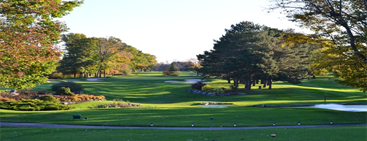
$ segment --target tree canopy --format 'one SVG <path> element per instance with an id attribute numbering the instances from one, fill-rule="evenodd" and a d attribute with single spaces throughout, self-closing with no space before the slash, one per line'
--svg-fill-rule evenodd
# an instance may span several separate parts
<path id="1" fill-rule="evenodd" d="M 318 42 L 322 48 L 318 51 L 322 54 L 314 61 L 316 62 L 313 68 L 318 70 L 327 69 L 340 79 L 336 79 L 339 83 L 359 88 L 363 91 L 367 91 L 367 20 L 367 0 L 286 0 L 274 0 L 276 5 L 270 9 L 275 9 L 279 8 L 283 10 L 291 20 L 298 23 L 302 26 L 314 31 L 314 35 L 310 35 L 314 41 Z"/>
<path id="2" fill-rule="evenodd" d="M 66 51 L 64 55 L 62 60 L 59 63 L 58 70 L 65 73 L 69 73 L 74 74 L 75 78 L 77 73 L 82 72 L 79 74 L 84 74 L 89 72 L 91 67 L 97 62 L 92 58 L 96 58 L 96 54 L 92 51 L 96 48 L 95 47 L 92 41 L 94 39 L 87 38 L 86 35 L 82 34 L 68 33 L 70 34 L 66 34 L 62 35 L 62 40 L 65 44 L 65 49 Z"/>
<path id="3" fill-rule="evenodd" d="M 155 56 L 141 51 L 127 44 L 123 43 L 121 39 L 115 37 L 101 38 L 92 37 L 88 38 L 83 34 L 70 33 L 63 36 L 62 40 L 65 42 L 65 53 L 63 58 L 60 62 L 57 70 L 63 73 L 68 74 L 73 73 L 75 78 L 77 73 L 78 75 L 86 77 L 90 74 L 94 73 L 97 77 L 101 77 L 102 73 L 117 74 L 127 74 L 133 71 L 140 70 L 144 71 L 149 70 L 154 67 L 157 61 Z"/>
<path id="4" fill-rule="evenodd" d="M 59 58 L 61 54 L 59 50 L 55 46 L 59 39 L 60 33 L 67 30 L 66 25 L 58 21 L 52 20 L 55 18 L 59 18 L 68 14 L 72 11 L 74 7 L 78 6 L 83 3 L 77 0 L 73 1 L 61 2 L 61 0 L 49 0 L 45 1 L 33 0 L 2 0 L 0 3 L 0 87 L 19 89 L 22 89 L 32 87 L 38 84 L 46 82 L 47 78 L 44 74 L 50 74 L 56 67 L 55 63 Z"/>
<path id="5" fill-rule="evenodd" d="M 277 80 L 288 81 L 292 83 L 299 83 L 307 74 L 308 57 L 306 55 L 310 46 L 309 44 L 302 43 L 291 45 L 286 44 L 289 48 L 283 47 L 286 43 L 280 38 L 289 34 L 291 34 L 280 30 L 245 21 L 231 26 L 231 28 L 225 30 L 226 34 L 222 36 L 219 40 L 215 40 L 213 50 L 204 52 L 204 54 L 197 55 L 198 59 L 201 63 L 202 68 L 197 71 L 205 76 L 214 76 L 227 79 L 229 83 L 232 79 L 236 88 L 240 82 L 244 84 L 246 89 L 251 89 L 251 84 L 257 83 L 259 79 L 266 87 L 269 83 L 270 89 L 272 80 Z"/>

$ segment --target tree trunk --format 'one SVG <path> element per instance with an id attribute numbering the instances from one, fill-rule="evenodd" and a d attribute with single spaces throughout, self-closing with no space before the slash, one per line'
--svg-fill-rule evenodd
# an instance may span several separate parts
<path id="1" fill-rule="evenodd" d="M 234 78 L 234 86 L 237 87 L 238 87 L 238 79 L 236 78 Z"/>
<path id="2" fill-rule="evenodd" d="M 245 89 L 248 89 L 248 86 L 247 79 L 242 79 L 242 83 L 245 85 Z"/>
<path id="3" fill-rule="evenodd" d="M 104 70 L 104 77 L 106 77 L 106 70 Z"/>
<path id="4" fill-rule="evenodd" d="M 76 78 L 76 72 L 74 72 L 74 78 Z"/>
<path id="5" fill-rule="evenodd" d="M 267 82 L 269 82 L 269 89 L 272 89 L 272 79 L 271 79 Z"/>
<path id="6" fill-rule="evenodd" d="M 264 80 L 264 81 L 263 85 L 264 83 L 263 88 L 265 88 L 267 87 L 267 80 Z"/>
<path id="7" fill-rule="evenodd" d="M 102 72 L 102 66 L 100 65 L 98 70 L 97 73 L 97 77 L 101 77 L 101 72 L 102 74 L 101 70 Z"/>
<path id="8" fill-rule="evenodd" d="M 229 85 L 231 83 L 231 79 L 229 78 L 227 80 Z"/>
<path id="9" fill-rule="evenodd" d="M 246 81 L 247 85 L 246 83 L 247 87 L 247 90 L 251 90 L 251 79 L 247 79 Z"/>

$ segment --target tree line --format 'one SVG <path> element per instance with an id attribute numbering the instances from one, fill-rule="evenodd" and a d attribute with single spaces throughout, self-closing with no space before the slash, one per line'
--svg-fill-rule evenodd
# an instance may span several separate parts
<path id="1" fill-rule="evenodd" d="M 93 74 L 96 77 L 101 77 L 106 75 L 104 74 L 128 74 L 135 71 L 139 70 L 144 71 L 149 70 L 154 67 L 157 61 L 155 56 L 141 51 L 127 44 L 122 42 L 121 39 L 115 37 L 101 38 L 92 37 L 88 38 L 86 35 L 77 33 L 71 33 L 62 35 L 62 40 L 65 44 L 65 52 L 62 60 L 58 64 L 57 71 L 66 74 L 73 74 L 76 78 L 78 74 L 80 78 L 81 77 L 87 77 Z"/>
<path id="2" fill-rule="evenodd" d="M 166 62 L 168 63 L 161 62 L 156 64 L 154 68 L 150 69 L 153 71 L 162 71 L 167 70 L 171 67 L 172 63 L 179 71 L 197 71 L 195 70 L 199 67 L 199 63 L 195 60 L 197 59 L 189 59 L 191 60 L 183 61 L 174 61 L 170 63 Z"/>
<path id="3" fill-rule="evenodd" d="M 284 80 L 296 83 L 307 74 L 312 75 L 326 72 L 334 74 L 337 82 L 367 91 L 367 7 L 367 0 L 273 0 L 275 5 L 269 9 L 282 9 L 291 21 L 297 22 L 301 26 L 313 30 L 314 34 L 307 35 L 279 30 L 244 22 L 242 26 L 235 25 L 219 40 L 214 44 L 214 49 L 197 56 L 204 68 L 198 69 L 205 75 L 212 75 L 234 81 L 236 85 L 241 82 L 247 85 L 261 79 L 270 84 L 275 80 Z M 68 14 L 76 7 L 81 5 L 84 1 L 76 0 L 65 1 L 55 0 L 40 1 L 18 0 L 8 0 L 0 2 L 0 87 L 19 89 L 29 88 L 47 81 L 46 75 L 54 71 L 62 54 L 55 46 L 59 41 L 62 32 L 67 31 L 66 24 L 53 19 L 62 17 Z M 60 61 L 58 70 L 64 72 L 84 75 L 94 73 L 99 77 L 102 73 L 121 73 L 125 71 L 147 70 L 154 67 L 154 55 L 146 54 L 124 43 L 120 39 L 112 37 L 108 38 L 95 38 L 75 37 L 80 38 L 80 42 L 68 42 L 71 53 L 65 52 L 65 60 Z M 74 39 L 65 36 L 65 41 Z M 84 48 L 80 47 L 82 44 L 89 45 Z M 79 68 L 71 67 L 73 65 L 79 66 Z M 250 27 L 254 29 L 245 29 Z"/>

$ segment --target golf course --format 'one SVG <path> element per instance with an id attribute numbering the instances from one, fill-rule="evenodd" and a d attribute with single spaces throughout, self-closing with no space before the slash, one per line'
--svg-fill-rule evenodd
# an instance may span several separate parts
<path id="1" fill-rule="evenodd" d="M 223 127 L 223 130 L 191 130 L 145 129 L 94 129 L 72 128 L 44 128 L 22 127 L 1 127 L 1 140 L 91 140 L 216 140 L 331 140 L 345 140 L 364 141 L 367 137 L 367 125 L 351 126 L 337 126 L 352 124 L 367 124 L 367 113 L 313 108 L 297 107 L 297 105 L 333 104 L 366 104 L 367 95 L 357 89 L 341 85 L 332 80 L 333 76 L 317 76 L 316 79 L 304 80 L 297 85 L 279 81 L 273 83 L 272 89 L 258 89 L 261 84 L 256 84 L 250 92 L 240 87 L 238 91 L 239 95 L 219 96 L 210 96 L 187 92 L 193 83 L 182 82 L 168 83 L 164 81 L 183 81 L 187 79 L 203 79 L 194 72 L 181 72 L 179 77 L 165 76 L 160 72 L 140 72 L 125 76 L 113 76 L 97 81 L 88 81 L 84 79 L 74 79 L 73 82 L 80 84 L 84 87 L 84 94 L 104 95 L 107 101 L 93 101 L 70 105 L 72 109 L 68 110 L 48 111 L 20 111 L 0 109 L 0 121 L 9 122 L 78 125 L 108 126 L 121 127 L 187 127 L 197 128 L 208 127 Z M 280 128 L 258 129 L 239 129 L 225 130 L 225 127 L 256 127 L 279 126 L 322 125 L 330 125 L 332 121 L 334 127 Z M 141 105 L 138 107 L 116 108 L 97 108 L 100 105 L 122 101 Z M 216 88 L 222 88 L 231 89 L 226 80 L 210 78 L 205 80 L 206 84 Z M 45 90 L 51 92 L 51 86 L 61 80 L 57 80 L 34 87 L 31 91 Z M 232 105 L 199 105 L 199 103 L 230 103 Z M 80 114 L 82 119 L 72 119 L 75 114 Z M 277 134 L 273 139 L 270 134 Z"/>

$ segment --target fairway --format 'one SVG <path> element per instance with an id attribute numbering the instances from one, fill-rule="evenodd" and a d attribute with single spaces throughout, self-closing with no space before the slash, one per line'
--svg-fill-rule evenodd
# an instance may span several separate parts
<path id="1" fill-rule="evenodd" d="M 295 85 L 283 82 L 275 82 L 272 89 L 256 89 L 259 85 L 253 87 L 252 91 L 238 90 L 246 95 L 219 96 L 208 96 L 186 92 L 190 89 L 191 83 L 166 83 L 163 81 L 172 80 L 180 80 L 200 78 L 189 72 L 181 72 L 181 76 L 177 77 L 168 76 L 164 76 L 159 72 L 144 72 L 125 76 L 108 77 L 103 81 L 86 81 L 82 79 L 73 82 L 81 84 L 85 87 L 84 93 L 91 94 L 104 95 L 108 101 L 100 101 L 88 102 L 72 105 L 75 109 L 63 111 L 17 111 L 0 109 L 0 115 L 1 121 L 18 122 L 64 124 L 77 125 L 118 126 L 129 126 L 144 127 L 151 126 L 151 122 L 156 127 L 191 127 L 193 123 L 195 127 L 233 127 L 236 122 L 236 127 L 272 126 L 275 122 L 277 126 L 297 126 L 299 121 L 301 125 L 329 125 L 331 120 L 335 124 L 366 123 L 367 116 L 366 112 L 348 112 L 322 109 L 308 108 L 278 107 L 248 107 L 248 106 L 264 104 L 279 105 L 305 105 L 335 103 L 366 103 L 367 98 L 365 94 L 356 89 L 340 85 L 331 80 L 332 76 L 320 76 L 316 79 L 306 80 L 301 84 Z M 99 104 L 110 103 L 115 99 L 129 101 L 132 103 L 143 105 L 139 108 L 110 108 L 104 109 L 94 108 Z M 203 108 L 204 106 L 196 104 L 203 102 L 221 102 L 234 103 L 224 108 Z M 208 85 L 219 88 L 224 87 L 229 89 L 229 84 L 225 80 L 215 79 L 208 79 Z M 268 139 L 271 132 L 287 129 L 259 129 L 244 132 L 264 132 L 262 136 Z M 139 131 L 125 130 L 107 130 L 97 129 L 99 135 L 105 132 L 123 132 L 135 134 Z M 45 89 L 51 91 L 52 82 L 36 86 L 33 90 Z M 225 135 L 238 134 L 243 131 L 224 131 L 222 136 L 225 140 L 232 137 Z M 75 120 L 71 118 L 75 114 L 81 114 L 83 118 L 88 116 L 88 120 Z M 310 134 L 311 129 L 292 129 L 292 132 L 300 131 L 301 132 L 306 131 Z M 198 134 L 209 134 L 209 131 L 194 131 Z M 65 132 L 74 132 L 73 129 L 59 129 Z M 148 134 L 149 130 L 140 130 L 142 135 Z M 176 131 L 163 131 L 169 134 L 176 134 Z M 17 130 L 18 128 L 7 128 L 2 127 L 2 129 L 11 130 Z M 326 92 L 327 98 L 326 102 L 324 102 L 324 96 Z M 338 127 L 333 130 L 337 130 L 348 127 Z M 238 135 L 233 136 L 237 139 L 243 138 Z M 362 126 L 362 131 L 367 130 L 366 126 Z M 362 137 L 358 133 L 352 135 Z M 151 133 L 158 137 L 162 135 Z M 294 140 L 295 136 L 288 138 Z M 215 131 L 213 135 L 213 136 L 219 132 Z M 79 128 L 77 132 L 82 132 Z M 201 136 L 195 136 L 197 139 Z M 171 140 L 175 137 L 169 137 Z M 349 127 L 354 129 L 357 127 Z M 260 134 L 255 138 L 260 137 Z"/>
<path id="2" fill-rule="evenodd" d="M 163 81 L 172 80 L 178 80 L 182 81 L 186 79 L 200 78 L 189 72 L 181 72 L 181 76 L 177 77 L 168 76 L 164 76 L 159 72 L 143 72 L 125 76 L 118 76 L 106 78 L 104 81 L 87 81 L 80 79 L 74 82 L 81 84 L 85 87 L 84 93 L 91 94 L 104 95 L 108 101 L 92 102 L 88 102 L 72 105 L 75 109 L 64 111 L 24 111 L 0 110 L 1 114 L 1 121 L 50 123 L 71 124 L 100 125 L 131 126 L 150 126 L 150 122 L 157 126 L 189 126 L 193 123 L 197 126 L 218 126 L 231 126 L 235 123 L 239 126 L 265 126 L 272 125 L 274 121 L 278 125 L 297 125 L 299 121 L 304 125 L 311 125 L 328 124 L 333 120 L 334 124 L 353 123 L 366 123 L 366 112 L 349 112 L 310 108 L 274 107 L 247 107 L 247 106 L 263 104 L 282 105 L 299 105 L 337 103 L 366 103 L 366 94 L 356 89 L 340 85 L 331 80 L 332 76 L 321 76 L 316 79 L 306 80 L 301 84 L 297 85 L 281 82 L 275 82 L 272 89 L 254 89 L 259 86 L 254 86 L 252 91 L 238 90 L 246 95 L 218 96 L 208 96 L 186 92 L 190 89 L 191 83 L 166 83 Z M 110 103 L 115 99 L 123 100 L 142 105 L 140 108 L 113 108 L 101 109 L 95 108 L 97 104 Z M 203 108 L 204 106 L 196 104 L 203 102 L 225 102 L 234 104 L 223 108 Z M 229 84 L 225 80 L 215 79 L 208 79 L 208 85 L 219 88 L 223 87 L 229 89 Z M 54 83 L 47 83 L 38 86 L 32 90 L 46 89 L 51 92 L 51 85 Z M 88 120 L 72 120 L 72 114 L 80 114 L 84 117 L 88 117 Z M 324 103 L 324 94 L 327 93 L 327 101 Z"/>

